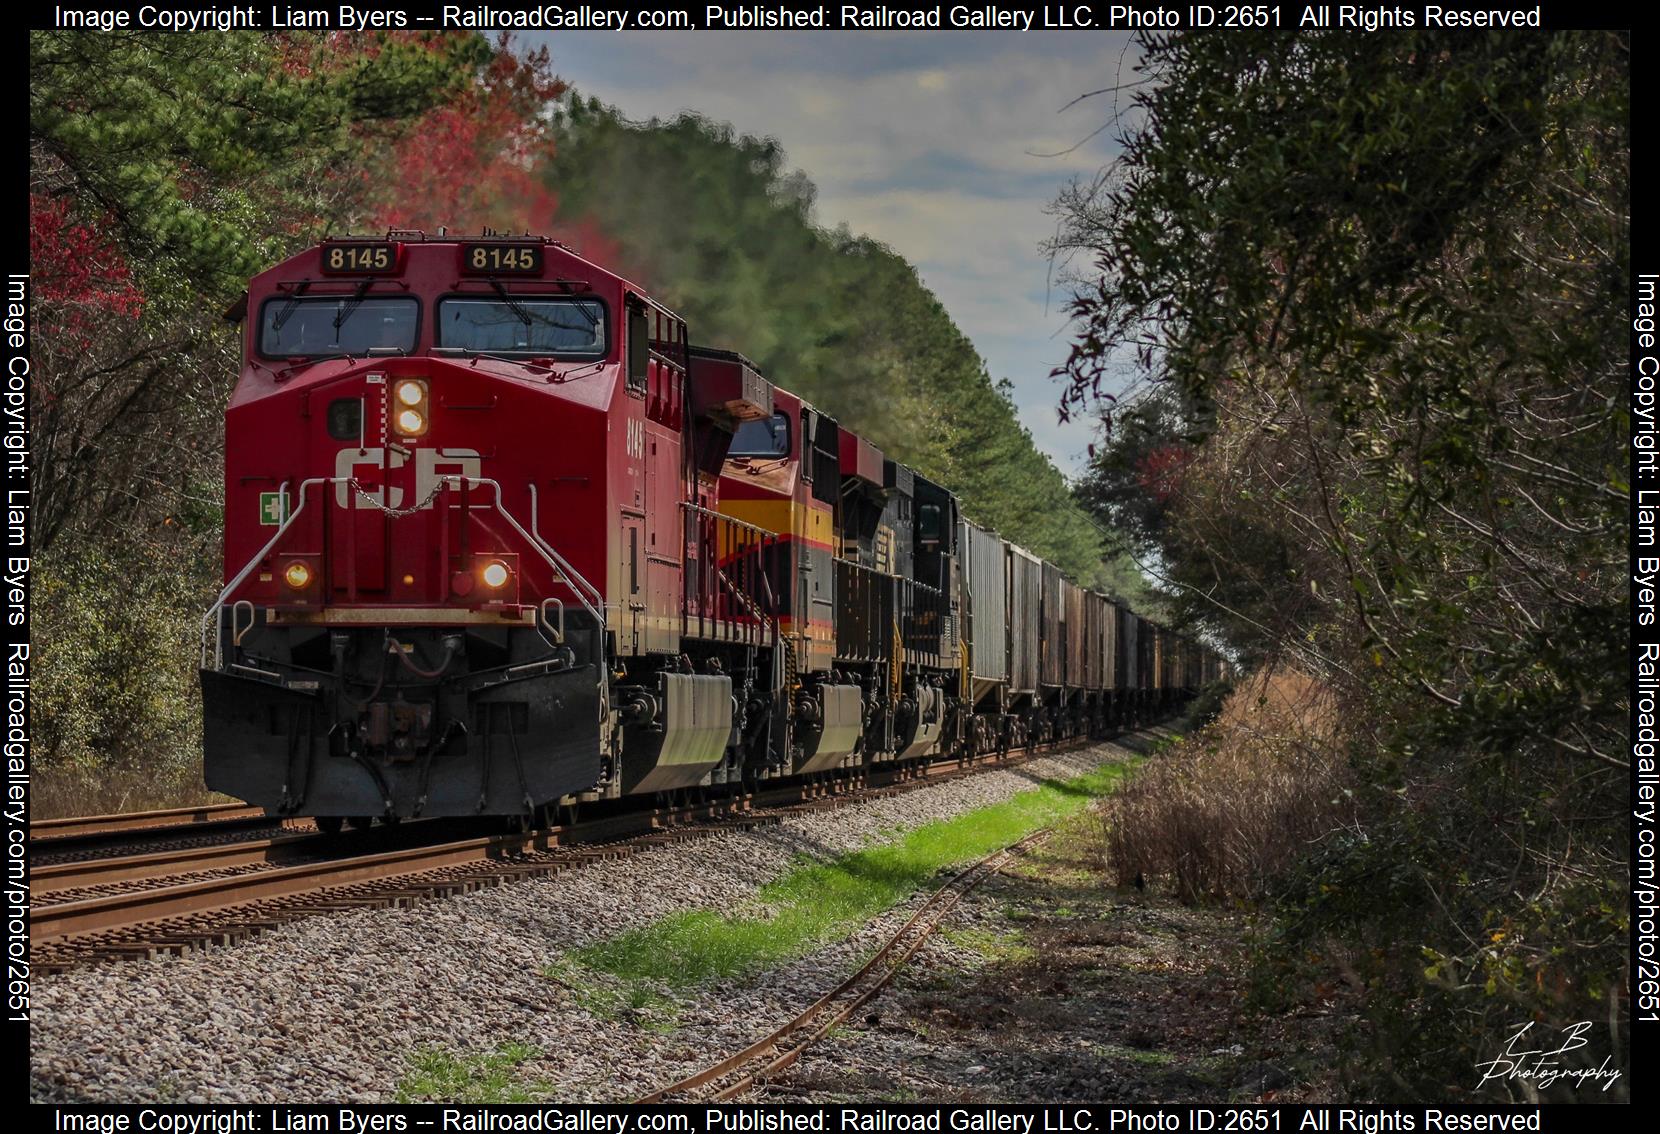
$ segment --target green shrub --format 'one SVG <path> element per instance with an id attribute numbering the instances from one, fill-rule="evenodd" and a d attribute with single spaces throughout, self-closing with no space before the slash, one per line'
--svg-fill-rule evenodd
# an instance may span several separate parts
<path id="1" fill-rule="evenodd" d="M 35 755 L 33 809 L 40 817 L 181 805 L 207 798 L 201 779 L 201 708 L 197 674 L 199 621 L 217 585 L 210 565 L 194 554 L 178 555 L 173 548 L 130 545 L 118 554 L 103 548 L 73 548 L 60 545 L 35 568 L 33 583 L 33 691 L 31 721 Z"/>

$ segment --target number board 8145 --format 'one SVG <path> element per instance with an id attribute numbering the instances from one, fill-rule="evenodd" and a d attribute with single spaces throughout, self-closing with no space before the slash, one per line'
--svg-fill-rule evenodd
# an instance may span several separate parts
<path id="1" fill-rule="evenodd" d="M 400 246 L 393 242 L 326 243 L 321 250 L 321 269 L 325 274 L 348 275 L 390 274 L 396 271 L 399 259 Z"/>
<path id="2" fill-rule="evenodd" d="M 543 270 L 543 250 L 541 245 L 497 243 L 482 244 L 466 244 L 462 246 L 462 268 L 466 273 L 492 275 L 504 274 L 523 275 L 540 275 Z"/>

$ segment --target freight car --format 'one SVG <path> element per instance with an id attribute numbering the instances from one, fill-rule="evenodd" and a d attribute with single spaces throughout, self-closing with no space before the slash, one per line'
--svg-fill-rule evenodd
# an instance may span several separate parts
<path id="1" fill-rule="evenodd" d="M 1150 721 L 1194 693 L 1211 658 L 961 515 L 955 496 L 763 375 L 741 354 L 692 346 L 685 322 L 639 287 L 551 239 L 487 235 L 470 240 L 396 230 L 382 236 L 329 239 L 256 276 L 231 317 L 243 326 L 244 365 L 226 414 L 224 590 L 202 621 L 206 783 L 279 814 L 313 814 L 325 826 L 422 816 L 511 815 L 538 821 L 560 802 L 716 787 L 887 761 L 964 758 Z"/>

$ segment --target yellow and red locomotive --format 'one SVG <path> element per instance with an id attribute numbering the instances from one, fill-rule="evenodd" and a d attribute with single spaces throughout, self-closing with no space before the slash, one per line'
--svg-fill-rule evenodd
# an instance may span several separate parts
<path id="1" fill-rule="evenodd" d="M 685 323 L 638 286 L 546 238 L 490 236 L 467 239 L 394 230 L 383 237 L 326 240 L 254 278 L 235 315 L 243 322 L 244 364 L 226 416 L 225 588 L 203 621 L 206 776 L 208 786 L 282 814 L 314 814 L 327 827 L 347 818 L 540 814 L 561 801 L 727 784 L 877 761 L 962 757 L 1124 725 L 1167 710 L 1219 671 L 1220 662 L 964 519 L 953 496 L 766 379 L 741 354 L 691 347 Z"/>

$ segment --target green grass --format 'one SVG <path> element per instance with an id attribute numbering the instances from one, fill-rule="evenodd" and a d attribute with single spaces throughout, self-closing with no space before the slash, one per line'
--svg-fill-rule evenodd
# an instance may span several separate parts
<path id="1" fill-rule="evenodd" d="M 959 947 L 977 953 L 992 963 L 1025 963 L 1036 958 L 1036 950 L 1024 943 L 1023 934 L 1019 932 L 1000 934 L 981 929 L 968 928 L 964 929 L 941 929 L 942 938 Z"/>
<path id="2" fill-rule="evenodd" d="M 1089 800 L 1112 791 L 1127 770 L 1126 764 L 1113 764 L 1067 781 L 1048 780 L 1004 802 L 912 830 L 898 839 L 825 862 L 799 866 L 759 891 L 760 910 L 729 915 L 707 909 L 685 912 L 575 952 L 574 959 L 583 966 L 625 980 L 678 989 L 754 971 L 795 959 L 815 946 L 842 937 L 927 884 L 943 869 L 973 861 L 1080 810 Z"/>
<path id="3" fill-rule="evenodd" d="M 416 1050 L 409 1058 L 410 1072 L 396 1087 L 396 1099 L 402 1103 L 429 1101 L 472 1103 L 520 1103 L 537 1101 L 541 1094 L 536 1085 L 522 1083 L 516 1074 L 517 1067 L 540 1054 L 536 1049 L 524 1044 L 506 1043 L 493 1051 L 471 1056 L 458 1056 L 433 1048 Z"/>
<path id="4" fill-rule="evenodd" d="M 667 1033 L 677 1030 L 681 1003 L 651 982 L 636 980 L 623 980 L 566 958 L 561 958 L 541 968 L 543 978 L 559 985 L 567 991 L 578 1008 L 599 1019 L 612 1021 L 625 1019 L 646 1030 Z"/>

